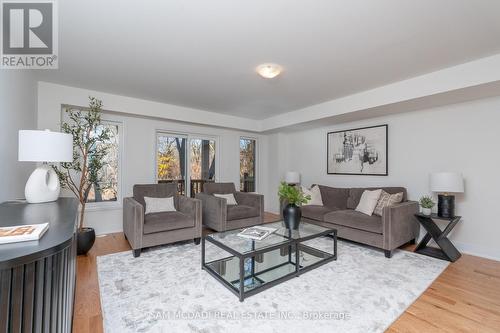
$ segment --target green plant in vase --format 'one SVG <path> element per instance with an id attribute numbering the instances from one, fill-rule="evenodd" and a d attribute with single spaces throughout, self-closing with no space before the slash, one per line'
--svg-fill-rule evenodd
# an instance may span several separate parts
<path id="1" fill-rule="evenodd" d="M 278 194 L 281 202 L 286 203 L 286 205 L 283 210 L 283 215 L 285 226 L 289 229 L 298 229 L 302 214 L 301 211 L 301 206 L 311 200 L 311 196 L 303 193 L 298 186 L 290 185 L 285 182 L 281 182 L 279 187 Z"/>
<path id="2" fill-rule="evenodd" d="M 75 195 L 79 202 L 80 210 L 78 233 L 78 254 L 84 254 L 88 252 L 93 245 L 95 238 L 95 233 L 94 229 L 84 227 L 85 210 L 89 194 L 92 187 L 104 190 L 106 186 L 104 175 L 101 171 L 106 164 L 103 159 L 108 153 L 111 147 L 108 143 L 109 142 L 111 133 L 109 128 L 105 126 L 101 126 L 102 102 L 94 97 L 89 97 L 89 106 L 88 110 L 82 110 L 74 108 L 67 108 L 64 110 L 69 121 L 63 121 L 61 128 L 63 133 L 67 133 L 73 135 L 73 162 L 61 163 L 59 167 L 53 167 L 58 176 L 62 187 L 68 189 Z"/>
<path id="3" fill-rule="evenodd" d="M 419 201 L 420 205 L 422 208 L 422 213 L 426 215 L 431 215 L 432 211 L 432 209 L 435 205 L 435 203 L 431 197 L 429 196 L 422 196 Z"/>

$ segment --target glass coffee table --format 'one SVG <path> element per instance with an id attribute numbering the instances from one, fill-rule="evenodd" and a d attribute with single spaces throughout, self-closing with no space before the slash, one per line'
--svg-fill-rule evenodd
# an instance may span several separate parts
<path id="1" fill-rule="evenodd" d="M 305 222 L 301 222 L 298 230 L 290 230 L 285 228 L 283 222 L 268 223 L 262 226 L 278 229 L 261 241 L 243 238 L 237 235 L 241 229 L 211 234 L 202 238 L 202 268 L 210 274 L 238 297 L 241 302 L 246 298 L 285 281 L 337 259 L 337 230 Z M 215 246 L 214 251 L 218 259 L 207 260 L 207 247 L 208 243 Z M 327 244 L 331 241 L 331 245 L 325 246 L 325 242 L 318 243 L 315 239 L 325 236 L 329 236 Z"/>

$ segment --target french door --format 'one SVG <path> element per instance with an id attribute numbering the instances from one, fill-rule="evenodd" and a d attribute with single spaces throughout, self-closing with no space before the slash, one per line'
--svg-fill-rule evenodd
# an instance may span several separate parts
<path id="1" fill-rule="evenodd" d="M 203 191 L 204 184 L 215 181 L 216 177 L 216 138 L 191 135 L 183 135 L 157 132 L 157 155 L 156 159 L 157 171 L 157 181 L 160 183 L 176 183 L 179 194 L 194 197 L 196 193 Z"/>

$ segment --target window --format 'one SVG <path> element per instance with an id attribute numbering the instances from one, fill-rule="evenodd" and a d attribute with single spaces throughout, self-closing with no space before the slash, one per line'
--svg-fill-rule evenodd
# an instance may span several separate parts
<path id="1" fill-rule="evenodd" d="M 204 184 L 206 183 L 215 181 L 215 140 L 199 139 L 195 138 L 190 140 L 190 196 L 194 197 L 196 193 L 202 192 Z"/>
<path id="2" fill-rule="evenodd" d="M 104 165 L 99 172 L 99 178 L 103 181 L 93 184 L 88 195 L 87 202 L 91 203 L 115 201 L 114 202 L 118 201 L 119 185 L 119 179 L 118 175 L 119 171 L 119 131 L 119 124 L 103 121 L 103 124 L 97 128 L 96 132 L 101 131 L 106 128 L 110 131 L 110 136 L 108 141 L 95 143 L 102 146 L 105 145 L 109 148 L 107 155 L 103 159 Z"/>
<path id="3" fill-rule="evenodd" d="M 186 144 L 187 138 L 182 136 L 168 135 L 169 134 L 157 133 L 157 179 L 158 183 L 176 183 L 178 188 L 178 193 L 185 196 L 186 164 Z"/>
<path id="4" fill-rule="evenodd" d="M 240 138 L 240 190 L 244 192 L 254 192 L 256 189 L 256 140 L 248 138 Z"/>
<path id="5" fill-rule="evenodd" d="M 96 141 L 94 144 L 100 147 L 107 146 L 107 155 L 99 157 L 99 161 L 102 162 L 102 167 L 97 173 L 96 182 L 92 184 L 88 190 L 87 198 L 88 208 L 92 209 L 111 208 L 115 208 L 121 204 L 121 152 L 122 147 L 121 144 L 123 136 L 122 129 L 122 123 L 116 121 L 104 119 L 104 113 L 101 119 L 101 123 L 94 132 L 90 133 L 91 137 L 95 137 L 100 134 L 105 130 L 109 133 L 109 138 L 104 141 Z M 66 110 L 73 112 L 80 112 L 83 117 L 89 108 L 62 105 L 61 121 L 72 125 L 72 120 Z M 70 172 L 74 177 L 75 181 L 79 181 L 78 174 L 74 171 Z M 88 155 L 88 161 L 92 162 L 92 156 Z"/>
<path id="6" fill-rule="evenodd" d="M 216 171 L 216 140 L 212 138 L 207 138 L 184 135 L 172 134 L 159 132 L 157 135 L 157 148 L 156 157 L 157 181 L 160 183 L 176 183 L 179 194 L 193 197 L 198 193 L 202 191 L 205 183 L 215 181 Z"/>

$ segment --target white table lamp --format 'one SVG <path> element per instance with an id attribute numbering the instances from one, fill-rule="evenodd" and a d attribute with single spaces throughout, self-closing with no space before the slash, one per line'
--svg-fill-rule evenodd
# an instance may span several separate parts
<path id="1" fill-rule="evenodd" d="M 52 132 L 48 130 L 19 130 L 19 140 L 18 161 L 41 162 L 44 164 L 36 168 L 30 176 L 25 187 L 25 196 L 28 203 L 38 203 L 49 202 L 57 200 L 60 192 L 60 184 L 56 172 L 46 163 L 51 162 L 73 162 L 73 139 L 72 135 L 58 132 Z"/>
<path id="2" fill-rule="evenodd" d="M 288 184 L 293 184 L 295 185 L 300 183 L 300 172 L 290 171 L 286 173 L 285 178 L 285 182 Z"/>
<path id="3" fill-rule="evenodd" d="M 440 193 L 438 196 L 438 216 L 441 217 L 450 218 L 454 217 L 455 198 L 454 195 L 450 195 L 450 193 L 460 193 L 464 192 L 464 183 L 463 179 L 462 174 L 453 172 L 441 172 L 437 173 L 430 174 L 430 191 Z"/>

